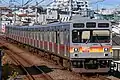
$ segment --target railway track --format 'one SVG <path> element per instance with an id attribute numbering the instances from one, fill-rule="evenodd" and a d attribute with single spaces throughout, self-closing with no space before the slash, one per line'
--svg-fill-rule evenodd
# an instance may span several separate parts
<path id="1" fill-rule="evenodd" d="M 25 61 L 30 65 L 33 65 L 31 63 L 24 58 L 19 55 L 20 53 L 24 53 L 22 52 L 17 53 L 9 50 L 5 50 L 6 54 L 7 52 L 9 56 L 10 53 L 11 55 L 12 53 L 11 58 L 13 57 L 14 60 L 15 59 L 16 60 L 16 64 L 17 63 L 22 66 L 23 66 L 24 69 L 24 67 L 18 59 L 17 61 L 14 57 L 12 56 L 16 55 L 18 56 Z M 85 76 L 80 79 L 82 80 L 112 80 L 104 76 L 100 75 L 99 75 L 94 77 L 97 79 L 93 79 L 89 77 Z M 43 72 L 39 67 L 35 66 L 34 65 L 35 70 L 37 70 L 43 73 L 41 74 L 43 75 L 45 80 L 53 80 L 53 78 L 52 78 L 48 75 L 45 73 L 44 74 L 44 70 Z M 28 78 L 30 80 L 36 80 L 33 76 L 28 73 L 30 72 L 26 70 L 24 70 L 28 72 L 26 72 L 28 76 Z M 2 44 L 2 43 L 1 42 L 1 44 Z M 7 47 L 7 46 L 6 45 L 6 47 Z M 14 55 L 13 54 L 14 52 Z M 38 80 L 39 80 L 39 79 L 38 78 Z M 40 78 L 40 80 L 41 80 L 41 79 Z M 62 78 L 62 80 L 63 80 L 63 79 Z"/>
<path id="2" fill-rule="evenodd" d="M 25 68 L 21 62 L 15 58 L 11 51 L 7 51 L 9 50 L 5 51 L 6 54 L 11 57 L 12 60 L 18 65 L 20 65 L 21 69 L 27 73 L 27 76 L 25 76 L 29 79 L 27 80 L 35 80 L 35 78 L 31 75 L 30 74 Z"/>
<path id="3" fill-rule="evenodd" d="M 24 66 L 15 56 L 15 55 L 18 56 L 25 61 L 26 61 L 26 63 L 30 64 L 28 65 L 33 65 L 31 64 L 23 58 L 16 53 L 13 52 L 9 50 L 5 50 L 5 53 L 10 56 L 12 60 L 14 60 L 16 64 L 20 65 L 21 69 L 27 74 L 26 78 L 27 76 L 28 80 L 36 80 L 33 75 L 30 74 L 29 70 L 27 70 Z M 38 72 L 43 73 L 41 75 L 43 76 L 43 80 L 53 80 L 53 78 L 46 74 L 43 70 L 36 66 L 33 66 L 34 70 L 35 73 L 35 71 Z M 13 53 L 14 53 L 14 54 L 13 55 Z M 42 79 L 41 78 L 41 80 L 42 80 Z"/>

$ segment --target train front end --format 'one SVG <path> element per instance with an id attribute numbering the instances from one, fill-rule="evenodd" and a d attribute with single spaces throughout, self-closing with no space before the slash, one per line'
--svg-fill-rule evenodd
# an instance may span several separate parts
<path id="1" fill-rule="evenodd" d="M 83 73 L 107 73 L 110 69 L 110 64 L 112 60 L 112 43 L 111 36 L 112 38 L 111 29 L 111 25 L 109 21 L 101 20 L 86 19 L 84 20 L 73 21 L 71 25 L 70 34 L 71 35 L 70 40 L 70 55 L 71 65 L 71 69 L 76 72 Z"/>

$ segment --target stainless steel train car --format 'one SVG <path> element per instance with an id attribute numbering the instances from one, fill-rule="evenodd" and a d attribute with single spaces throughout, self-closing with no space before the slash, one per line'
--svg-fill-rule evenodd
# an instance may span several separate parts
<path id="1" fill-rule="evenodd" d="M 112 42 L 111 40 L 112 36 L 111 29 L 112 31 L 111 23 L 108 21 L 104 20 L 86 19 L 75 19 L 68 22 L 57 22 L 45 25 L 31 26 L 6 26 L 6 35 L 7 39 L 11 39 L 21 43 L 24 44 L 29 45 L 36 48 L 50 52 L 60 57 L 70 60 L 68 63 L 62 63 L 65 65 L 75 72 L 84 73 L 99 73 L 108 72 L 110 69 L 110 64 L 112 60 Z"/>

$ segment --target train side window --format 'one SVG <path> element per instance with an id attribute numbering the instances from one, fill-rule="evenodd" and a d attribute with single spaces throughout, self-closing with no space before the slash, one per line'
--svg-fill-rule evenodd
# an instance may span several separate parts
<path id="1" fill-rule="evenodd" d="M 36 41 L 37 39 L 38 41 L 37 34 L 38 36 L 38 32 L 35 32 Z"/>
<path id="2" fill-rule="evenodd" d="M 25 37 L 27 37 L 27 32 L 25 30 Z"/>
<path id="3" fill-rule="evenodd" d="M 43 36 L 44 34 L 44 41 L 46 41 L 46 32 L 45 30 Z"/>
<path id="4" fill-rule="evenodd" d="M 51 33 L 51 42 L 54 42 L 54 34 L 52 30 Z"/>
<path id="5" fill-rule="evenodd" d="M 37 34 L 39 34 L 37 30 L 36 35 L 37 40 L 39 40 L 39 35 Z"/>
<path id="6" fill-rule="evenodd" d="M 31 40 L 32 35 L 30 30 L 29 33 L 29 37 Z"/>
<path id="7" fill-rule="evenodd" d="M 56 42 L 58 44 L 60 44 L 60 32 L 59 31 L 60 30 L 56 31 L 56 39 L 57 37 Z"/>
<path id="8" fill-rule="evenodd" d="M 60 44 L 64 44 L 64 38 L 63 31 L 61 31 L 60 34 Z"/>
<path id="9" fill-rule="evenodd" d="M 56 31 L 54 31 L 54 42 L 55 44 L 57 39 L 56 36 Z"/>
<path id="10" fill-rule="evenodd" d="M 26 31 L 24 29 L 24 37 L 26 37 Z"/>
<path id="11" fill-rule="evenodd" d="M 52 34 L 51 36 L 51 32 L 50 30 L 48 36 L 49 34 L 49 42 L 53 41 L 51 40 Z"/>
<path id="12" fill-rule="evenodd" d="M 23 35 L 22 35 L 24 38 L 25 33 L 23 30 Z"/>
<path id="13" fill-rule="evenodd" d="M 49 32 L 48 30 L 46 36 L 48 42 L 49 40 Z"/>
<path id="14" fill-rule="evenodd" d="M 43 33 L 45 33 L 44 37 L 44 41 L 48 40 L 47 39 L 46 31 Z"/>
<path id="15" fill-rule="evenodd" d="M 27 32 L 26 30 L 26 39 L 28 37 Z"/>
<path id="16" fill-rule="evenodd" d="M 23 30 L 21 35 L 23 38 L 24 34 L 24 33 Z"/>
<path id="17" fill-rule="evenodd" d="M 41 31 L 39 31 L 38 34 L 39 40 L 41 40 Z"/>
<path id="18" fill-rule="evenodd" d="M 44 32 L 47 34 L 45 35 L 46 41 L 48 41 L 48 34 L 47 36 L 48 32 L 49 31 Z"/>
<path id="19" fill-rule="evenodd" d="M 34 39 L 34 33 L 32 31 L 32 37 L 30 38 Z"/>
<path id="20" fill-rule="evenodd" d="M 28 39 L 29 37 L 29 31 L 27 33 L 28 35 Z"/>
<path id="21" fill-rule="evenodd" d="M 36 39 L 36 32 L 34 32 L 34 39 Z"/>
<path id="22" fill-rule="evenodd" d="M 54 31 L 53 30 L 51 35 L 52 37 L 52 42 L 54 42 Z"/>
<path id="23" fill-rule="evenodd" d="M 50 42 L 50 32 L 49 30 L 47 34 L 48 38 L 48 42 Z"/>
<path id="24" fill-rule="evenodd" d="M 45 34 L 43 30 L 42 35 L 43 42 L 45 40 L 44 36 Z"/>
<path id="25" fill-rule="evenodd" d="M 41 35 L 40 38 L 41 36 L 41 41 L 43 41 L 43 31 L 41 31 Z"/>
<path id="26" fill-rule="evenodd" d="M 24 33 L 23 30 L 21 35 L 23 38 L 24 34 Z"/>
<path id="27" fill-rule="evenodd" d="M 33 39 L 33 32 L 31 30 L 31 39 Z"/>
<path id="28" fill-rule="evenodd" d="M 41 42 L 41 35 L 42 35 L 41 31 L 39 31 L 39 39 Z"/>
<path id="29" fill-rule="evenodd" d="M 36 32 L 36 40 L 38 40 L 38 32 Z"/>
<path id="30" fill-rule="evenodd" d="M 36 32 L 34 32 L 34 38 L 36 41 Z"/>
<path id="31" fill-rule="evenodd" d="M 96 23 L 94 22 L 87 22 L 86 25 L 87 28 L 95 28 L 96 27 Z"/>
<path id="32" fill-rule="evenodd" d="M 21 29 L 21 38 L 23 35 L 23 31 Z"/>
<path id="33" fill-rule="evenodd" d="M 26 31 L 26 36 L 28 39 L 28 31 Z"/>
<path id="34" fill-rule="evenodd" d="M 64 43 L 67 44 L 68 44 L 69 40 L 69 31 L 66 30 L 65 32 L 65 36 Z"/>
<path id="35" fill-rule="evenodd" d="M 27 32 L 23 31 L 24 33 L 24 37 L 26 37 L 26 33 Z"/>
<path id="36" fill-rule="evenodd" d="M 35 32 L 33 32 L 33 39 L 35 39 Z"/>
<path id="37" fill-rule="evenodd" d="M 25 30 L 25 37 L 27 37 L 27 32 Z"/>

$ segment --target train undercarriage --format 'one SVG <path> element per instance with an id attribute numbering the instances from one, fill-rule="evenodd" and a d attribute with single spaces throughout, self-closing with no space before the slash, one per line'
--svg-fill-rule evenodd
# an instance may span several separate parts
<path id="1" fill-rule="evenodd" d="M 96 58 L 92 59 L 94 58 L 90 59 L 91 58 L 87 59 L 78 59 L 80 60 L 76 59 L 72 59 L 71 61 L 72 65 L 71 63 L 72 68 L 72 72 L 73 71 L 80 73 L 108 73 L 110 71 L 110 67 L 111 65 L 112 59 L 107 59 L 109 58 L 105 59 L 100 59 Z"/>

